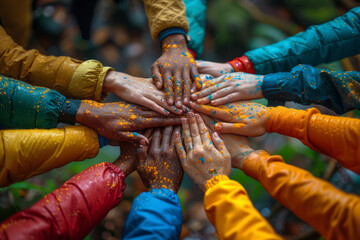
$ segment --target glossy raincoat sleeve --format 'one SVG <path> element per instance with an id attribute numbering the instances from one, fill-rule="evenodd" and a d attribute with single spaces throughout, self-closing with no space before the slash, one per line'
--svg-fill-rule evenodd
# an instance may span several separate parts
<path id="1" fill-rule="evenodd" d="M 314 66 L 325 63 L 334 61 L 360 53 L 360 7 L 356 7 L 345 14 L 333 20 L 323 24 L 309 27 L 306 31 L 300 33 L 274 44 L 246 52 L 245 54 L 253 64 L 255 69 L 255 73 L 260 75 L 279 72 L 288 72 L 294 67 L 299 64 L 308 64 Z"/>
<path id="2" fill-rule="evenodd" d="M 125 176 L 121 169 L 110 163 L 100 163 L 89 168 L 76 175 L 67 181 L 59 188 L 47 195 L 33 206 L 14 215 L 5 221 L 0 226 L 0 239 L 35 239 L 39 240 L 44 239 L 82 239 L 107 215 L 109 211 L 119 203 L 126 185 L 124 181 Z"/>
<path id="3" fill-rule="evenodd" d="M 209 180 L 206 185 L 206 190 L 204 198 L 204 208 L 209 219 L 216 229 L 218 238 L 231 240 L 236 239 L 242 239 L 253 240 L 284 239 L 276 234 L 276 233 L 271 226 L 252 204 L 245 190 L 242 185 L 235 181 L 231 180 L 226 176 L 220 175 Z"/>
<path id="4" fill-rule="evenodd" d="M 266 130 L 269 132 L 276 132 L 280 134 L 296 138 L 312 149 L 316 151 L 329 156 L 337 160 L 345 167 L 359 174 L 360 174 L 360 150 L 359 146 L 360 142 L 360 120 L 355 118 L 332 116 L 320 114 L 318 110 L 314 108 L 309 109 L 305 111 L 301 110 L 290 109 L 283 107 L 269 108 L 266 118 Z"/>
<path id="5" fill-rule="evenodd" d="M 287 72 L 275 73 L 265 75 L 263 79 L 262 91 L 265 98 L 271 103 L 280 104 L 286 101 L 292 101 L 303 105 L 316 104 L 322 105 L 334 111 L 338 114 L 342 114 L 353 109 L 360 109 L 360 72 L 353 71 L 345 72 L 323 70 L 312 67 L 308 65 L 300 65 Z"/>
<path id="6" fill-rule="evenodd" d="M 179 239 L 182 223 L 182 213 L 179 199 L 176 193 L 167 189 L 162 188 L 160 189 L 153 189 L 148 192 L 141 193 L 138 197 L 136 197 L 132 204 L 131 210 L 127 218 L 123 234 L 123 239 Z"/>
<path id="7" fill-rule="evenodd" d="M 21 129 L 36 128 L 53 128 L 57 127 L 60 110 L 66 99 L 65 97 L 56 91 L 46 88 L 38 87 L 34 87 L 26 83 L 2 76 L 0 76 L 0 124 L 2 128 L 17 128 Z"/>
<path id="8" fill-rule="evenodd" d="M 97 133 L 93 130 L 84 126 L 66 126 L 68 127 L 46 130 L 35 129 L 29 130 L 0 130 L 0 167 L 0 187 L 7 186 L 15 182 L 23 181 L 29 178 L 62 166 L 74 161 L 81 161 L 86 159 L 95 157 L 99 150 L 99 142 Z"/>
<path id="9" fill-rule="evenodd" d="M 113 68 L 104 67 L 101 63 L 95 60 L 89 60 L 84 62 L 68 57 L 64 57 L 46 56 L 41 54 L 36 50 L 26 50 L 22 47 L 14 42 L 7 34 L 4 29 L 0 26 L 0 74 L 6 76 L 29 83 L 29 84 L 53 89 L 59 92 L 68 98 L 77 99 L 86 99 L 100 101 L 102 98 L 102 88 L 105 77 L 108 71 Z"/>
<path id="10" fill-rule="evenodd" d="M 147 17 L 148 18 L 150 30 L 153 40 L 157 42 L 159 33 L 164 30 L 168 28 L 178 27 L 184 29 L 187 33 L 189 29 L 184 2 L 181 0 L 143 0 Z"/>
<path id="11" fill-rule="evenodd" d="M 360 198 L 355 195 L 346 193 L 338 189 L 331 184 L 315 177 L 307 171 L 284 163 L 282 156 L 270 156 L 266 151 L 257 151 L 252 153 L 245 159 L 242 170 L 249 176 L 260 182 L 270 195 L 283 205 L 288 208 L 300 218 L 312 226 L 327 240 L 334 239 L 360 239 Z"/>

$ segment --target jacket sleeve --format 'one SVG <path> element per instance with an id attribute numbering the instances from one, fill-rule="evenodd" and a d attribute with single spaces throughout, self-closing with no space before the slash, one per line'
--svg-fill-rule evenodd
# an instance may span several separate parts
<path id="1" fill-rule="evenodd" d="M 148 192 L 142 193 L 133 201 L 131 209 L 126 222 L 123 234 L 123 239 L 179 239 L 182 223 L 182 213 L 179 199 L 176 193 L 167 189 L 162 188 L 160 189 L 153 189 Z"/>
<path id="2" fill-rule="evenodd" d="M 22 211 L 14 215 L 2 223 L 0 227 L 0 239 L 73 239 L 75 240 L 82 239 L 106 216 L 109 211 L 119 203 L 126 185 L 124 181 L 125 176 L 121 169 L 110 163 L 100 163 L 89 168 L 76 175 L 69 180 L 65 182 L 62 186 L 46 196 L 30 208 Z"/>
<path id="3" fill-rule="evenodd" d="M 150 30 L 153 40 L 157 42 L 159 33 L 164 30 L 168 28 L 176 27 L 181 28 L 188 32 L 189 28 L 188 23 L 186 16 L 185 10 L 185 6 L 182 0 L 143 0 L 147 17 L 148 18 Z"/>
<path id="4" fill-rule="evenodd" d="M 31 128 L 55 128 L 58 123 L 59 114 L 66 98 L 55 90 L 39 87 L 34 87 L 28 84 L 2 76 L 0 76 L 0 123 L 3 128 L 20 128 L 24 129 Z"/>
<path id="5" fill-rule="evenodd" d="M 269 133 L 274 132 L 299 139 L 301 141 L 312 149 L 316 151 L 336 159 L 345 167 L 359 174 L 360 174 L 360 148 L 358 147 L 360 143 L 360 120 L 355 118 L 350 118 L 324 115 L 319 113 L 317 109 L 313 108 L 305 111 L 301 110 L 290 109 L 283 107 L 269 108 L 266 118 L 266 129 Z"/>
<path id="6" fill-rule="evenodd" d="M 269 223 L 265 220 L 252 204 L 245 189 L 239 183 L 229 179 L 227 176 L 221 175 L 209 180 L 206 185 L 206 190 L 204 198 L 204 208 L 209 219 L 215 227 L 217 232 L 218 239 L 227 239 L 231 240 L 236 239 L 241 239 L 256 240 L 260 239 L 264 240 L 271 239 L 282 239 L 273 229 Z"/>
<path id="7" fill-rule="evenodd" d="M 205 35 L 206 15 L 206 0 L 183 0 L 186 8 L 186 15 L 189 25 L 189 30 L 188 35 L 190 36 L 190 40 L 188 43 L 188 47 L 195 52 L 197 57 L 200 57 L 203 51 L 203 44 Z"/>
<path id="8" fill-rule="evenodd" d="M 322 105 L 334 111 L 338 114 L 342 114 L 353 109 L 360 109 L 360 73 L 355 71 L 345 72 L 340 72 L 317 69 L 308 65 L 299 65 L 291 70 L 291 72 L 285 72 L 269 74 L 265 75 L 263 79 L 262 91 L 265 98 L 271 103 L 282 103 L 286 101 L 292 101 L 303 105 L 314 104 Z"/>
<path id="9" fill-rule="evenodd" d="M 73 161 L 81 161 L 85 159 L 92 158 L 96 156 L 99 150 L 99 142 L 97 133 L 92 129 L 82 126 L 66 126 L 68 127 L 48 130 L 40 130 L 36 129 L 28 130 L 0 130 L 0 167 L 0 187 L 8 186 L 13 183 L 25 180 L 31 177 L 65 165 Z"/>
<path id="10" fill-rule="evenodd" d="M 333 20 L 323 24 L 311 26 L 305 31 L 274 44 L 246 52 L 245 54 L 253 64 L 255 69 L 255 74 L 266 74 L 278 72 L 288 72 L 293 67 L 299 64 L 307 64 L 315 66 L 321 63 L 325 63 L 334 61 L 360 53 L 360 7 L 356 7 L 345 14 Z"/>
<path id="11" fill-rule="evenodd" d="M 104 79 L 107 73 L 111 68 L 107 67 L 103 67 L 101 63 L 95 60 L 89 60 L 84 62 L 68 57 L 64 57 L 46 56 L 41 54 L 36 50 L 25 50 L 11 39 L 0 25 L 0 74 L 26 82 L 32 85 L 40 86 L 50 88 L 59 92 L 68 98 L 77 99 L 86 99 L 100 101 L 101 99 L 102 88 Z"/>
<path id="12" fill-rule="evenodd" d="M 299 217 L 316 229 L 325 239 L 360 239 L 360 214 L 360 198 L 356 195 L 345 193 L 335 187 L 329 183 L 315 177 L 305 170 L 286 164 L 283 160 L 281 156 L 271 156 L 264 151 L 258 151 L 252 153 L 245 159 L 242 170 L 248 175 L 261 183 L 271 196 L 288 208 Z"/>

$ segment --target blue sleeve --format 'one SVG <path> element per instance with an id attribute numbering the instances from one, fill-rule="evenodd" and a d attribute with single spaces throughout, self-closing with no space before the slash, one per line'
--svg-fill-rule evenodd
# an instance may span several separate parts
<path id="1" fill-rule="evenodd" d="M 253 64 L 255 69 L 255 73 L 263 75 L 265 74 L 290 71 L 291 68 L 299 64 L 308 64 L 313 66 L 334 61 L 360 53 L 360 7 L 356 7 L 351 10 L 342 16 L 323 24 L 309 27 L 306 31 L 300 33 L 274 44 L 246 52 L 245 54 Z"/>
<path id="2" fill-rule="evenodd" d="M 183 0 L 184 3 L 186 8 L 186 14 L 189 24 L 189 30 L 188 35 L 190 36 L 190 40 L 187 46 L 197 54 L 197 59 L 202 54 L 203 50 L 203 43 L 205 34 L 206 18 L 206 0 Z"/>
<path id="3" fill-rule="evenodd" d="M 128 217 L 125 224 L 123 235 L 123 239 L 179 239 L 181 231 L 182 219 L 182 213 L 180 203 L 177 194 L 167 189 L 154 189 L 148 192 L 142 193 L 134 200 Z"/>
<path id="4" fill-rule="evenodd" d="M 26 83 L 9 78 L 4 76 L 0 76 L 0 123 L 3 128 L 20 128 L 24 129 L 35 128 L 44 128 L 48 129 L 57 127 L 59 115 L 62 106 L 67 99 L 57 91 L 41 87 L 34 87 Z"/>
<path id="5" fill-rule="evenodd" d="M 299 65 L 291 70 L 291 72 L 285 72 L 269 74 L 264 76 L 262 89 L 264 97 L 272 104 L 282 103 L 286 101 L 291 101 L 305 105 L 312 104 L 317 104 L 322 105 L 334 111 L 338 114 L 342 114 L 353 109 L 360 109 L 360 72 L 351 71 L 349 72 L 340 72 L 317 69 L 308 65 Z"/>

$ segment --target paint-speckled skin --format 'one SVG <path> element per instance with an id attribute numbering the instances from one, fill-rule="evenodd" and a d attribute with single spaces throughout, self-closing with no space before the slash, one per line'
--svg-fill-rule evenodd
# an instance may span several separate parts
<path id="1" fill-rule="evenodd" d="M 76 116 L 76 121 L 94 129 L 103 136 L 116 141 L 128 141 L 132 140 L 138 142 L 142 139 L 148 140 L 142 135 L 133 131 L 141 130 L 147 128 L 172 125 L 181 124 L 181 118 L 166 118 L 160 114 L 149 110 L 139 106 L 121 101 L 113 103 L 100 103 L 92 101 L 87 101 L 83 100 Z"/>
<path id="2" fill-rule="evenodd" d="M 126 185 L 124 181 L 125 175 L 121 169 L 110 163 L 100 163 L 89 168 L 76 175 L 64 183 L 62 186 L 46 196 L 30 208 L 22 211 L 14 215 L 2 223 L 0 227 L 0 239 L 72 239 L 76 240 L 84 238 L 107 214 L 109 211 L 119 203 Z"/>
<path id="3" fill-rule="evenodd" d="M 139 158 L 137 168 L 137 170 L 145 186 L 149 189 L 157 189 L 164 188 L 172 191 L 177 192 L 181 184 L 183 176 L 183 170 L 175 149 L 174 140 L 174 135 L 176 132 L 180 133 L 180 126 L 174 127 L 170 126 L 163 129 L 156 128 L 152 135 L 147 158 Z"/>

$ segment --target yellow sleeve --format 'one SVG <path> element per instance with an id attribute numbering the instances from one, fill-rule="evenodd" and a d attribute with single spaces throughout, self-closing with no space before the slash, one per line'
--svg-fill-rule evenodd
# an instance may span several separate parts
<path id="1" fill-rule="evenodd" d="M 0 26 L 0 74 L 9 77 L 26 82 L 32 85 L 45 87 L 53 89 L 59 92 L 68 98 L 77 99 L 86 99 L 100 101 L 103 83 L 106 74 L 111 68 L 107 67 L 103 67 L 101 63 L 95 60 L 89 60 L 84 62 L 68 57 L 64 57 L 46 56 L 41 54 L 36 50 L 26 50 L 22 47 L 14 42 L 10 36 L 8 36 L 4 29 Z"/>
<path id="2" fill-rule="evenodd" d="M 245 159 L 242 170 L 248 175 L 261 183 L 271 196 L 272 196 L 279 202 L 288 208 L 295 214 L 313 227 L 326 239 L 360 239 L 360 198 L 356 195 L 345 193 L 335 187 L 329 183 L 315 177 L 307 171 L 284 163 L 282 156 L 270 156 L 266 151 L 257 151 L 252 153 Z"/>
<path id="3" fill-rule="evenodd" d="M 150 31 L 152 36 L 153 40 L 157 42 L 158 40 L 158 34 L 162 31 L 168 28 L 174 27 L 178 27 L 184 29 L 187 33 L 189 29 L 185 6 L 182 0 L 143 0 L 145 7 L 146 14 L 148 18 Z"/>
<path id="4" fill-rule="evenodd" d="M 324 115 L 314 108 L 305 111 L 301 110 L 290 109 L 283 107 L 269 108 L 266 118 L 266 128 L 268 132 L 275 132 L 299 139 L 306 145 L 312 149 L 323 154 L 325 154 L 336 159 L 345 167 L 359 174 L 360 174 L 360 148 L 358 147 L 360 143 L 360 119 Z"/>
<path id="5" fill-rule="evenodd" d="M 204 198 L 204 208 L 209 219 L 215 227 L 218 235 L 219 239 L 227 239 L 231 240 L 238 239 L 256 240 L 279 239 L 284 239 L 276 234 L 276 233 L 271 226 L 254 207 L 249 198 L 245 189 L 238 182 L 230 180 L 227 176 L 221 175 L 208 180 L 206 186 L 206 190 Z"/>
<path id="6" fill-rule="evenodd" d="M 99 150 L 98 134 L 93 130 L 84 126 L 66 126 L 68 127 L 46 130 L 41 129 L 25 130 L 0 130 L 0 138 L 0 187 L 8 186 L 13 183 L 25 180 L 31 177 L 65 165 L 73 161 L 81 161 L 85 159 L 92 158 L 96 156 Z"/>

